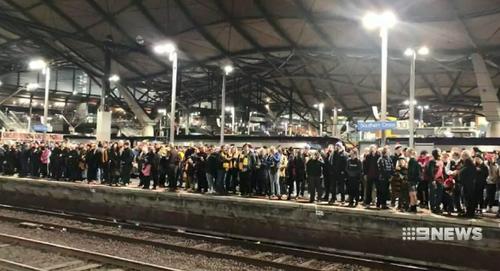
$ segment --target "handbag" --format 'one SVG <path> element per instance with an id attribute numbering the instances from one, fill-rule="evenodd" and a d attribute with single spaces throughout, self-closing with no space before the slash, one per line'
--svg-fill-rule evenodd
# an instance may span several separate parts
<path id="1" fill-rule="evenodd" d="M 143 175 L 148 177 L 149 175 L 150 177 L 151 165 L 149 164 L 147 165 L 145 165 L 142 170 L 142 173 Z"/>

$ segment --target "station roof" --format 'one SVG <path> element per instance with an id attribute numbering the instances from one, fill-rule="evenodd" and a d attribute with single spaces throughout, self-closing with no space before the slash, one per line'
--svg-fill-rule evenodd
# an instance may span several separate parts
<path id="1" fill-rule="evenodd" d="M 408 99 L 410 60 L 402 53 L 409 47 L 428 46 L 431 54 L 417 59 L 416 95 L 419 104 L 430 105 L 433 114 L 481 114 L 481 103 L 470 56 L 479 52 L 485 59 L 495 86 L 500 85 L 500 71 L 498 67 L 500 54 L 500 2 L 493 0 L 426 0 L 418 1 L 396 0 L 185 0 L 0 0 L 0 72 L 4 73 L 22 68 L 31 56 L 38 55 L 78 67 L 97 80 L 102 76 L 105 40 L 112 40 L 112 72 L 120 75 L 122 84 L 130 89 L 155 90 L 159 102 L 169 101 L 171 65 L 167 57 L 154 54 L 152 47 L 163 42 L 175 42 L 179 52 L 181 77 L 180 104 L 186 106 L 205 101 L 213 91 L 220 89 L 220 83 L 210 84 L 210 80 L 218 77 L 222 66 L 232 64 L 236 69 L 228 82 L 228 93 L 236 92 L 233 97 L 242 102 L 251 95 L 281 112 L 288 112 L 287 107 L 292 100 L 295 113 L 300 115 L 315 114 L 313 104 L 323 102 L 328 109 L 335 104 L 349 114 L 369 115 L 372 106 L 380 105 L 380 39 L 378 30 L 364 29 L 361 18 L 369 11 L 394 11 L 399 21 L 389 32 L 388 96 L 389 111 L 393 116 L 406 106 L 402 103 Z M 257 86 L 264 89 L 265 97 L 250 94 Z"/>

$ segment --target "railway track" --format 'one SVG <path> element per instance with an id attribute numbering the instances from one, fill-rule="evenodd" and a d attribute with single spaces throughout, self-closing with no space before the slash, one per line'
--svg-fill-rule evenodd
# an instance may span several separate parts
<path id="1" fill-rule="evenodd" d="M 98 271 L 123 271 L 127 270 L 170 271 L 181 271 L 175 269 L 149 264 L 122 258 L 69 247 L 11 235 L 4 234 L 0 234 L 0 270 L 23 271 L 51 271 L 55 270 L 78 271 Z"/>
<path id="2" fill-rule="evenodd" d="M 432 265 L 421 262 L 414 262 L 410 263 L 400 259 L 389 260 L 363 255 L 330 253 L 325 251 L 306 249 L 295 247 L 271 244 L 250 240 L 223 237 L 184 231 L 180 231 L 174 228 L 168 228 L 141 224 L 134 222 L 117 221 L 112 219 L 94 218 L 82 215 L 69 214 L 36 209 L 0 205 L 0 209 L 4 209 L 23 213 L 27 212 L 33 214 L 67 220 L 52 224 L 44 219 L 29 219 L 12 215 L 0 215 L 0 221 L 15 223 L 31 223 L 39 228 L 51 230 L 63 230 L 70 233 L 82 234 L 129 243 L 146 245 L 189 254 L 200 254 L 205 256 L 231 260 L 245 263 L 261 267 L 270 267 L 285 270 L 296 270 L 300 271 L 315 270 L 339 270 L 339 264 L 356 266 L 376 270 L 460 270 L 458 268 L 436 264 Z M 168 240 L 163 236 L 176 236 L 179 240 Z"/>

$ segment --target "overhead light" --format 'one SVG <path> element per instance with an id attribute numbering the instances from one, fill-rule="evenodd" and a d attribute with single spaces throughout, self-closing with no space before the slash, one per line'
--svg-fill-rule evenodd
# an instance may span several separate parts
<path id="1" fill-rule="evenodd" d="M 271 100 L 270 98 L 266 98 L 266 102 L 268 103 L 272 101 Z"/>
<path id="2" fill-rule="evenodd" d="M 35 90 L 39 88 L 39 84 L 35 83 L 30 83 L 26 85 L 26 89 L 29 91 L 31 91 Z"/>
<path id="3" fill-rule="evenodd" d="M 34 106 L 37 106 L 37 103 L 35 102 L 31 104 Z"/>
<path id="4" fill-rule="evenodd" d="M 120 80 L 120 77 L 117 75 L 111 75 L 113 76 L 109 77 L 109 81 L 112 82 L 116 82 Z"/>
<path id="5" fill-rule="evenodd" d="M 424 109 L 429 109 L 429 107 L 430 106 L 426 105 L 425 104 Z"/>
<path id="6" fill-rule="evenodd" d="M 0 86 L 3 84 L 0 80 Z"/>
<path id="7" fill-rule="evenodd" d="M 77 91 L 73 91 L 73 95 L 77 95 L 79 93 Z"/>
<path id="8" fill-rule="evenodd" d="M 410 104 L 409 100 L 405 100 L 404 103 L 404 105 L 409 105 Z M 415 101 L 414 99 L 413 104 L 416 105 L 417 103 L 416 99 Z"/>
<path id="9" fill-rule="evenodd" d="M 429 54 L 429 50 L 428 47 L 424 47 L 426 46 L 422 47 L 418 49 L 418 54 L 421 55 L 427 55 Z"/>
<path id="10" fill-rule="evenodd" d="M 414 50 L 410 48 L 409 48 L 405 50 L 404 54 L 407 56 L 413 56 L 414 54 Z"/>
<path id="11" fill-rule="evenodd" d="M 175 52 L 176 48 L 175 48 L 174 44 L 170 43 L 165 43 L 167 44 L 163 44 L 157 45 L 153 48 L 155 52 L 155 53 L 160 54 L 169 54 Z"/>
<path id="12" fill-rule="evenodd" d="M 376 14 L 371 12 L 366 15 L 363 19 L 363 25 L 367 28 L 371 29 L 379 27 L 387 28 L 391 28 L 392 27 L 396 24 L 397 20 L 395 14 L 389 11 L 387 11 L 381 14 Z"/>
<path id="13" fill-rule="evenodd" d="M 224 67 L 224 71 L 226 75 L 230 74 L 234 69 L 231 65 L 227 65 Z"/>
<path id="14" fill-rule="evenodd" d="M 339 107 L 338 112 L 342 112 L 342 109 L 340 108 Z"/>
<path id="15" fill-rule="evenodd" d="M 13 101 L 13 104 L 16 105 L 18 103 L 15 101 Z"/>
<path id="16" fill-rule="evenodd" d="M 47 63 L 43 60 L 39 59 L 31 61 L 30 60 L 29 67 L 32 70 L 41 70 L 47 67 Z"/>

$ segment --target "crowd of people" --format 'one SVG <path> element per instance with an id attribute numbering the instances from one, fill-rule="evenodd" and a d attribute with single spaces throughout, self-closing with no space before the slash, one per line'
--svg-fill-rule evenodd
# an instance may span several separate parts
<path id="1" fill-rule="evenodd" d="M 457 213 L 461 216 L 472 217 L 483 212 L 493 212 L 499 180 L 498 153 L 485 154 L 476 148 L 470 151 L 454 149 L 447 153 L 436 148 L 429 153 L 423 150 L 418 156 L 414 149 L 396 146 L 392 155 L 390 146 L 379 148 L 374 145 L 360 152 L 354 148 L 347 152 L 343 144 L 339 142 L 322 150 L 312 150 L 307 146 L 302 149 L 275 147 L 252 148 L 251 144 L 244 144 L 240 149 L 236 146 L 207 146 L 202 143 L 185 147 L 157 143 L 143 142 L 132 148 L 127 140 L 112 143 L 85 144 L 55 143 L 48 146 L 42 142 L 16 143 L 0 147 L 0 170 L 5 175 L 17 174 L 21 177 L 46 178 L 60 181 L 83 182 L 113 186 L 130 186 L 131 177 L 136 176 L 140 179 L 139 187 L 143 189 L 167 188 L 170 192 L 182 189 L 196 193 L 225 195 L 232 194 L 245 197 L 260 196 L 278 200 L 309 199 L 309 203 L 322 202 L 351 207 L 363 205 L 367 208 L 387 209 L 391 207 L 403 212 L 417 212 L 418 208 L 429 209 L 436 214 L 448 214 Z"/>

